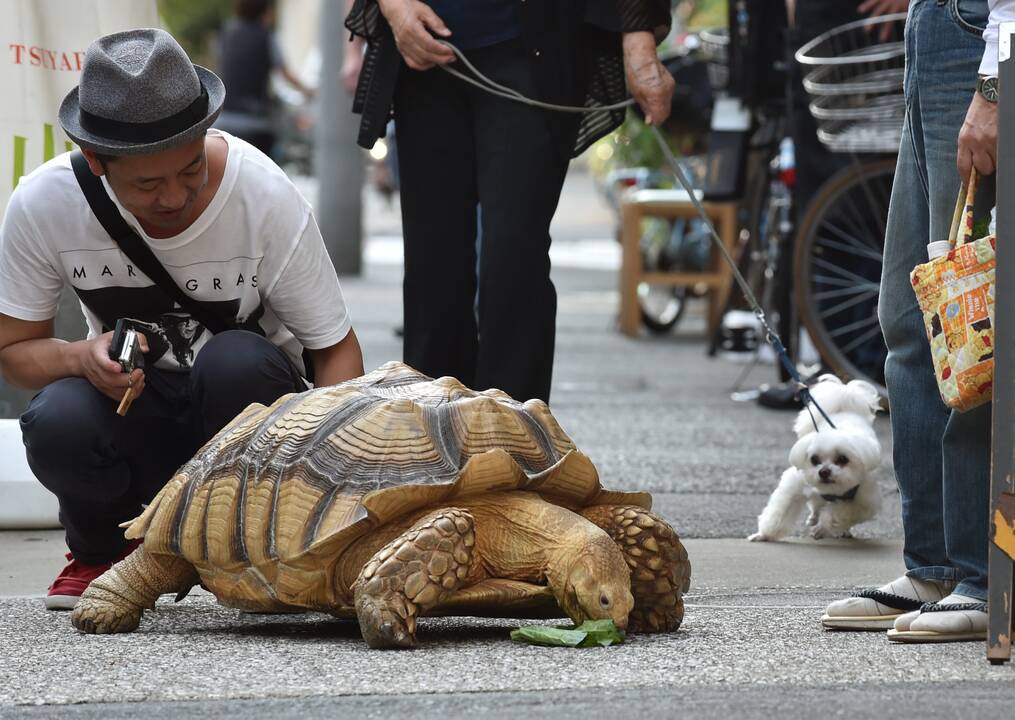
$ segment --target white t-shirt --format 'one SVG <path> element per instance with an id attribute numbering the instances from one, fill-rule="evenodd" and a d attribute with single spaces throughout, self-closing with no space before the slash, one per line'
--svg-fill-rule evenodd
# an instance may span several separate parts
<path id="1" fill-rule="evenodd" d="M 149 238 L 133 215 L 122 208 L 103 178 L 106 190 L 124 216 L 183 291 L 225 317 L 235 317 L 237 326 L 261 334 L 285 352 L 303 373 L 302 350 L 327 348 L 345 338 L 351 327 L 341 288 L 309 205 L 285 175 L 269 158 L 241 139 L 211 129 L 229 143 L 222 183 L 207 208 L 182 234 L 164 239 Z M 138 270 L 101 226 L 87 203 L 72 171 L 69 153 L 56 157 L 21 179 L 10 200 L 0 231 L 0 313 L 31 322 L 54 318 L 62 286 L 71 285 L 80 297 L 91 338 L 110 329 L 100 318 L 125 317 L 145 322 L 150 349 L 145 361 L 165 370 L 186 371 L 211 335 Z"/>
<path id="2" fill-rule="evenodd" d="M 1015 21 L 1015 0 L 989 0 L 989 17 L 987 25 L 982 35 L 985 45 L 985 49 L 979 70 L 979 75 L 992 76 L 998 76 L 998 56 L 999 28 L 1001 23 Z"/>

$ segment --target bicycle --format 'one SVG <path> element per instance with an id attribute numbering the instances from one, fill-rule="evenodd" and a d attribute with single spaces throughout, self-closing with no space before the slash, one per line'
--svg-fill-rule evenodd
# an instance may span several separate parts
<path id="1" fill-rule="evenodd" d="M 747 218 L 742 234 L 741 269 L 767 313 L 780 319 L 779 331 L 789 347 L 801 328 L 813 343 L 823 365 L 845 379 L 863 378 L 876 386 L 884 397 L 884 361 L 887 355 L 877 316 L 884 232 L 904 109 L 901 91 L 904 55 L 902 36 L 905 14 L 866 19 L 840 26 L 814 38 L 796 53 L 796 60 L 811 69 L 804 78 L 804 86 L 812 98 L 809 108 L 818 123 L 818 139 L 832 151 L 850 155 L 850 164 L 823 182 L 794 229 L 791 223 L 792 162 L 787 163 L 775 149 L 784 147 L 784 105 L 770 99 L 754 108 L 758 128 L 751 146 L 760 152 L 760 166 L 749 177 L 743 201 Z M 773 301 L 789 277 L 793 301 L 788 307 Z M 736 387 L 758 359 L 757 355 L 737 380 Z M 737 308 L 740 299 L 733 295 L 727 308 Z M 790 316 L 779 318 L 780 308 Z M 792 256 L 784 255 L 792 243 Z"/>
<path id="2" fill-rule="evenodd" d="M 810 109 L 818 123 L 818 138 L 832 151 L 850 154 L 852 163 L 825 181 L 798 226 L 793 272 L 796 303 L 803 323 L 825 363 L 840 376 L 869 380 L 885 397 L 884 365 L 887 354 L 877 315 L 885 229 L 905 106 L 902 90 L 904 56 L 903 33 L 905 13 L 855 21 L 829 30 L 802 46 L 795 56 L 798 62 L 813 69 L 804 77 L 804 86 L 812 98 Z"/>

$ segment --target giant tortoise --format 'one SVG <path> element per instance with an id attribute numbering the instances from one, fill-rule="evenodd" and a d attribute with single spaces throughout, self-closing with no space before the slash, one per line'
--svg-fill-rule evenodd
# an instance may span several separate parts
<path id="1" fill-rule="evenodd" d="M 501 391 L 474 392 L 452 378 L 432 379 L 400 363 L 389 363 L 357 380 L 282 397 L 271 406 L 251 404 L 182 467 L 137 519 L 125 524 L 127 537 L 144 543 L 89 586 L 71 615 L 74 626 L 87 633 L 130 632 L 138 626 L 142 614 L 162 593 L 184 593 L 199 582 L 225 605 L 251 611 L 313 610 L 358 619 L 363 636 L 371 647 L 413 647 L 417 618 L 428 615 L 478 615 L 500 617 L 570 617 L 576 624 L 588 619 L 609 619 L 629 631 L 668 632 L 680 626 L 690 571 L 686 553 L 672 527 L 651 511 L 648 493 L 603 490 L 594 466 L 563 431 L 542 401 L 517 402 Z"/>

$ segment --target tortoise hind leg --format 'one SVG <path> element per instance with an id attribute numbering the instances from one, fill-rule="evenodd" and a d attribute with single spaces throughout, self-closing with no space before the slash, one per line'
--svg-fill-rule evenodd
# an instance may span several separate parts
<path id="1" fill-rule="evenodd" d="M 636 632 L 668 632 L 676 630 L 681 624 L 684 612 L 683 593 L 687 591 L 690 579 L 690 566 L 686 552 L 673 528 L 658 515 L 637 506 L 615 505 L 598 505 L 581 509 L 580 514 L 608 533 L 619 546 L 631 571 L 631 589 L 635 602 L 629 618 L 629 630 Z"/>
<path id="2" fill-rule="evenodd" d="M 408 648 L 415 645 L 416 618 L 425 614 L 449 594 L 459 588 L 469 572 L 475 543 L 474 520 L 469 512 L 456 508 L 446 508 L 427 515 L 383 548 L 364 566 L 353 588 L 357 614 L 364 639 L 373 648 L 398 647 Z"/>
<path id="3" fill-rule="evenodd" d="M 79 599 L 71 616 L 72 625 L 79 630 L 91 634 L 102 634 L 133 631 L 138 626 L 144 608 L 152 609 L 160 594 L 172 592 L 183 593 L 199 582 L 197 572 L 190 563 L 180 557 L 150 554 L 142 544 L 136 550 L 92 582 Z"/>

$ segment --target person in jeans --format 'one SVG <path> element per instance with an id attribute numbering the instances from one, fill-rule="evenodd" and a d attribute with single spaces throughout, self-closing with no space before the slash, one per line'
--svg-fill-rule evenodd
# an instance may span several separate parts
<path id="1" fill-rule="evenodd" d="M 393 106 L 396 126 L 405 252 L 403 357 L 406 362 L 429 375 L 452 375 L 471 388 L 499 388 L 520 400 L 549 399 L 555 342 L 556 294 L 550 278 L 549 229 L 571 157 L 623 122 L 624 110 L 605 110 L 601 107 L 624 99 L 628 88 L 655 124 L 668 116 L 674 81 L 656 57 L 656 46 L 671 26 L 668 0 L 586 0 L 570 3 L 512 0 L 356 0 L 345 24 L 369 43 L 353 108 L 362 114 L 359 144 L 369 148 L 383 133 Z M 454 43 L 481 72 L 501 84 L 541 101 L 589 107 L 592 112 L 580 115 L 548 111 L 490 95 L 434 67 L 445 64 L 464 66 L 436 37 Z M 477 208 L 481 206 L 482 249 L 477 279 Z M 478 288 L 478 322 L 473 310 Z"/>
<path id="2" fill-rule="evenodd" d="M 100 176 L 114 215 L 145 243 L 202 320 L 175 303 L 170 291 L 145 276 L 105 230 L 83 194 L 70 152 L 55 158 L 22 179 L 11 198 L 0 229 L 0 373 L 11 384 L 40 390 L 20 420 L 28 462 L 38 480 L 58 497 L 70 561 L 51 586 L 45 603 L 49 609 L 71 609 L 88 584 L 131 550 L 118 524 L 136 517 L 181 464 L 250 403 L 270 404 L 283 394 L 306 390 L 306 377 L 323 386 L 362 375 L 362 358 L 340 287 L 308 203 L 277 166 L 250 144 L 209 127 L 220 111 L 226 91 L 212 72 L 194 65 L 172 37 L 159 29 L 144 29 L 103 36 L 88 47 L 79 85 L 64 99 L 59 116 L 64 130 L 82 149 L 81 178 Z M 119 318 L 131 319 L 142 334 L 145 365 L 128 375 L 109 357 L 112 329 Z M 78 294 L 89 326 L 88 339 L 69 343 L 53 337 L 53 319 L 64 287 Z M 117 415 L 117 405 L 129 386 L 136 397 L 124 416 Z M 216 323 L 217 335 L 202 322 Z"/>
<path id="3" fill-rule="evenodd" d="M 1001 19 L 1015 19 L 1015 0 L 991 0 L 988 13 L 988 0 L 911 0 L 907 22 L 905 88 L 907 111 L 888 219 L 879 314 L 889 352 L 886 368 L 894 442 L 894 466 L 901 494 L 906 574 L 890 583 L 829 604 L 823 622 L 827 627 L 841 629 L 891 628 L 888 638 L 899 641 L 983 640 L 986 636 L 990 421 L 990 405 L 961 413 L 949 410 L 939 396 L 922 316 L 909 280 L 913 267 L 928 260 L 926 244 L 947 238 L 959 186 L 973 165 L 983 177 L 995 171 L 997 114 L 996 95 L 992 90 L 997 73 L 997 30 Z"/>

